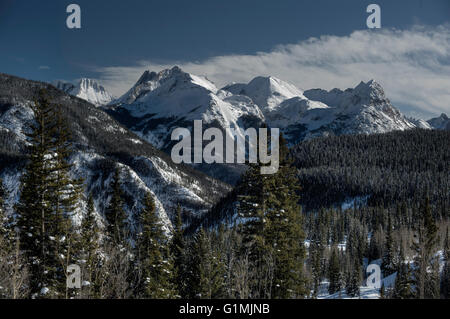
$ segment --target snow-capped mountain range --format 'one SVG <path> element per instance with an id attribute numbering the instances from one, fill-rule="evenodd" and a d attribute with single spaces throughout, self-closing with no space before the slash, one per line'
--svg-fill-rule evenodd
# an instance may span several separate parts
<path id="1" fill-rule="evenodd" d="M 329 91 L 318 89 L 303 91 L 294 85 L 274 77 L 256 77 L 247 84 L 239 83 L 231 84 L 219 89 L 205 77 L 188 74 L 176 66 L 171 69 L 166 69 L 158 73 L 145 71 L 133 87 L 118 99 L 114 99 L 105 88 L 92 79 L 82 78 L 76 85 L 62 81 L 52 82 L 55 87 L 98 106 L 110 105 L 106 109 L 113 115 L 120 113 L 118 120 L 123 122 L 135 132 L 159 148 L 166 149 L 171 144 L 168 139 L 169 133 L 175 126 L 184 123 L 187 127 L 194 120 L 201 119 L 210 127 L 213 123 L 221 128 L 230 127 L 240 129 L 265 122 L 270 126 L 281 128 L 292 145 L 304 139 L 322 135 L 337 134 L 381 133 L 396 130 L 403 130 L 417 127 L 427 129 L 446 129 L 450 119 L 445 114 L 429 120 L 407 118 L 396 109 L 385 95 L 383 88 L 373 80 L 345 90 L 335 89 Z"/>
<path id="2" fill-rule="evenodd" d="M 56 81 L 52 83 L 55 87 L 69 94 L 77 97 L 87 101 L 97 106 L 105 105 L 110 103 L 114 99 L 112 95 L 102 86 L 94 80 L 86 78 L 82 78 L 75 84 L 69 82 L 61 81 Z"/>
<path id="3" fill-rule="evenodd" d="M 176 67 L 158 72 L 145 71 L 133 87 L 122 96 L 102 108 L 118 121 L 135 133 L 160 149 L 169 152 L 174 143 L 170 139 L 172 131 L 178 127 L 192 128 L 194 120 L 203 120 L 204 128 L 217 127 L 223 130 L 230 127 L 236 129 L 241 136 L 247 127 L 258 127 L 264 123 L 271 127 L 277 127 L 283 132 L 290 145 L 294 145 L 303 140 L 320 136 L 350 134 L 369 134 L 417 128 L 441 128 L 446 126 L 444 117 L 428 121 L 409 119 L 393 106 L 380 85 L 373 80 L 359 83 L 356 87 L 343 90 L 337 89 L 329 90 L 315 89 L 303 91 L 294 85 L 274 77 L 256 77 L 248 83 L 234 83 L 220 89 L 205 77 L 190 74 Z M 210 174 L 210 168 L 198 167 Z"/>
<path id="4" fill-rule="evenodd" d="M 115 168 L 119 168 L 122 187 L 126 197 L 125 207 L 131 226 L 135 223 L 142 207 L 141 203 L 144 195 L 149 191 L 154 198 L 157 212 L 167 231 L 171 228 L 171 221 L 179 204 L 187 221 L 201 217 L 222 196 L 230 190 L 230 186 L 207 176 L 187 166 L 174 164 L 168 156 L 125 128 L 100 109 L 86 102 L 45 83 L 26 80 L 0 73 L 0 174 L 9 195 L 6 201 L 9 208 L 17 201 L 21 174 L 25 159 L 26 141 L 24 133 L 35 117 L 30 106 L 38 95 L 40 89 L 45 88 L 52 103 L 60 106 L 71 131 L 74 151 L 70 159 L 74 165 L 71 174 L 75 177 L 84 179 L 86 188 L 86 199 L 89 192 L 93 194 L 96 211 L 101 222 L 104 217 L 102 213 L 110 200 L 109 187 Z M 78 214 L 85 213 L 83 208 Z"/>
<path id="5" fill-rule="evenodd" d="M 368 134 L 410 129 L 418 127 L 425 128 L 440 128 L 444 126 L 445 118 L 440 118 L 428 121 L 409 119 L 393 106 L 378 83 L 373 80 L 366 83 L 362 82 L 355 87 L 344 90 L 336 89 L 329 91 L 318 89 L 303 91 L 291 84 L 274 77 L 256 77 L 247 84 L 238 83 L 229 85 L 219 89 L 207 78 L 185 73 L 178 66 L 158 73 L 146 71 L 129 91 L 108 106 L 110 113 L 133 131 L 161 149 L 166 149 L 170 144 L 167 138 L 176 126 L 190 126 L 191 121 L 202 119 L 205 123 L 217 125 L 221 128 L 232 127 L 242 130 L 246 127 L 264 122 L 271 127 L 279 127 L 285 134 L 292 145 L 306 138 L 334 134 Z"/>

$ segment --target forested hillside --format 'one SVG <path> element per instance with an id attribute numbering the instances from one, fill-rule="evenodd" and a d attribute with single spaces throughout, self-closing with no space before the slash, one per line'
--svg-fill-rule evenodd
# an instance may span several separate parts
<path id="1" fill-rule="evenodd" d="M 292 148 L 292 153 L 295 159 L 295 166 L 300 170 L 299 181 L 303 189 L 301 203 L 307 208 L 319 208 L 342 202 L 349 198 L 358 197 L 367 197 L 369 205 L 381 204 L 386 205 L 394 205 L 401 201 L 416 201 L 423 197 L 427 194 L 433 204 L 448 206 L 450 186 L 450 131 L 424 130 L 417 129 L 408 131 L 369 135 L 349 135 L 337 137 L 319 138 L 303 142 Z"/>
<path id="2" fill-rule="evenodd" d="M 215 234 L 218 225 L 225 222 L 230 228 L 229 233 L 245 238 L 245 231 L 252 224 L 254 233 L 261 235 L 259 243 L 270 241 L 272 223 L 269 216 L 276 215 L 275 220 L 294 221 L 293 216 L 288 214 L 287 203 L 281 204 L 286 193 L 285 188 L 298 190 L 298 202 L 303 205 L 294 209 L 301 217 L 302 232 L 289 233 L 307 246 L 304 272 L 306 289 L 310 292 L 306 296 L 317 298 L 360 297 L 365 286 L 367 264 L 378 264 L 381 268 L 383 281 L 381 290 L 368 290 L 372 297 L 393 298 L 449 298 L 449 257 L 450 241 L 448 233 L 450 212 L 449 208 L 450 188 L 449 162 L 450 158 L 450 133 L 445 131 L 413 130 L 375 135 L 362 135 L 320 138 L 301 143 L 292 149 L 290 171 L 297 178 L 277 177 L 272 181 L 246 174 L 232 192 L 215 206 L 207 216 L 192 225 L 188 232 L 194 232 L 196 227 L 205 227 Z M 250 221 L 244 217 L 255 210 L 262 215 L 254 214 Z M 284 230 L 276 239 L 284 242 L 286 234 Z M 279 178 L 284 182 L 280 185 L 276 183 Z"/>
<path id="3" fill-rule="evenodd" d="M 402 132 L 397 131 L 388 133 L 371 135 L 350 135 L 319 138 L 302 142 L 291 149 L 293 164 L 298 171 L 298 184 L 301 188 L 300 204 L 305 212 L 316 211 L 322 208 L 334 208 L 360 206 L 370 206 L 395 207 L 403 202 L 418 204 L 423 198 L 428 197 L 437 210 L 448 216 L 450 193 L 450 131 L 444 131 L 416 129 Z M 203 224 L 213 225 L 224 218 L 231 224 L 236 214 L 235 202 L 238 194 L 248 186 L 241 181 L 229 195 L 224 198 L 211 210 L 210 214 L 202 219 Z"/>
<path id="4" fill-rule="evenodd" d="M 177 205 L 181 205 L 185 211 L 195 214 L 206 211 L 228 189 L 228 185 L 215 180 L 186 165 L 175 165 L 167 154 L 157 149 L 120 125 L 104 112 L 84 100 L 69 95 L 46 83 L 27 80 L 0 73 L 0 174 L 10 192 L 5 200 L 8 208 L 17 200 L 18 180 L 25 163 L 26 156 L 29 150 L 26 146 L 26 134 L 29 130 L 28 126 L 33 120 L 33 113 L 30 107 L 39 97 L 38 91 L 44 88 L 52 105 L 60 109 L 71 133 L 69 138 L 73 145 L 69 161 L 76 164 L 71 174 L 84 178 L 88 192 L 93 192 L 97 211 L 101 213 L 108 201 L 104 186 L 111 179 L 116 166 L 122 167 L 126 198 L 126 209 L 130 215 L 138 208 L 143 188 L 151 191 L 155 194 L 158 212 L 162 215 L 173 216 Z"/>

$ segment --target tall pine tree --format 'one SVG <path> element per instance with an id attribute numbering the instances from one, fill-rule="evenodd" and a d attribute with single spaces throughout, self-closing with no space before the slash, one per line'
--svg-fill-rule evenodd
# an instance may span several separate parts
<path id="1" fill-rule="evenodd" d="M 174 273 L 173 280 L 174 278 L 174 284 L 178 293 L 181 298 L 186 298 L 188 294 L 187 288 L 188 289 L 186 280 L 187 276 L 187 266 L 186 243 L 184 237 L 184 233 L 182 221 L 181 211 L 181 207 L 178 205 L 176 212 L 176 218 L 175 218 L 173 235 L 171 239 L 170 248 L 171 255 L 173 259 Z"/>
<path id="2" fill-rule="evenodd" d="M 328 287 L 329 294 L 333 294 L 340 291 L 341 289 L 341 279 L 340 264 L 339 260 L 338 251 L 336 247 L 333 247 L 331 253 L 328 266 L 329 288 Z"/>
<path id="3" fill-rule="evenodd" d="M 201 228 L 196 234 L 193 242 L 193 246 L 191 250 L 192 256 L 190 263 L 191 270 L 189 280 L 190 296 L 192 298 L 207 299 L 216 299 L 224 297 L 225 287 L 225 266 L 218 251 L 214 249 L 211 244 L 211 240 L 207 233 Z"/>
<path id="4" fill-rule="evenodd" d="M 80 230 L 79 253 L 79 258 L 84 261 L 83 275 L 88 284 L 86 288 L 83 288 L 83 293 L 82 297 L 87 298 L 94 298 L 99 297 L 98 292 L 99 294 L 99 275 L 98 266 L 101 260 L 100 251 L 100 246 L 99 242 L 100 238 L 100 229 L 95 217 L 93 194 L 90 194 L 88 198 L 87 209 L 86 213 L 82 220 Z"/>
<path id="5" fill-rule="evenodd" d="M 248 259 L 249 267 L 255 271 L 250 272 L 249 285 L 249 298 L 270 298 L 270 290 L 272 285 L 273 271 L 273 252 L 272 247 L 266 242 L 267 218 L 265 215 L 268 190 L 268 185 L 269 175 L 260 175 L 261 164 L 257 164 L 249 164 L 249 168 L 245 173 L 238 187 L 238 209 L 240 218 L 244 221 L 243 226 L 239 228 L 242 239 L 242 244 L 240 254 L 241 258 Z"/>
<path id="6" fill-rule="evenodd" d="M 273 248 L 275 265 L 274 274 L 274 278 L 272 286 L 272 298 L 295 298 L 304 297 L 306 293 L 306 284 L 303 271 L 303 265 L 305 257 L 305 248 L 304 244 L 305 236 L 303 230 L 303 221 L 301 211 L 299 204 L 299 196 L 300 188 L 297 175 L 297 171 L 292 164 L 293 162 L 283 136 L 280 136 L 279 145 L 279 150 L 280 160 L 278 172 L 271 176 L 268 189 L 267 208 L 268 229 L 266 234 L 267 242 Z"/>
<path id="7" fill-rule="evenodd" d="M 441 294 L 441 298 L 446 299 L 450 299 L 450 244 L 449 231 L 448 226 L 446 232 L 446 237 L 444 243 L 444 265 L 442 273 L 441 284 L 440 288 Z"/>
<path id="8" fill-rule="evenodd" d="M 395 257 L 394 254 L 394 245 L 391 218 L 389 214 L 388 216 L 388 222 L 386 234 L 386 238 L 383 257 L 381 267 L 383 271 L 384 276 L 386 277 L 390 275 L 395 272 L 396 268 L 394 262 Z"/>
<path id="9" fill-rule="evenodd" d="M 6 195 L 3 184 L 2 179 L 0 179 L 0 251 L 7 253 L 9 253 L 11 249 L 13 241 L 13 232 L 11 228 L 11 221 L 6 214 L 5 203 L 4 199 Z"/>
<path id="10" fill-rule="evenodd" d="M 123 192 L 121 186 L 120 176 L 120 172 L 119 168 L 116 168 L 110 185 L 110 201 L 105 213 L 108 224 L 107 228 L 110 238 L 114 243 L 119 244 L 126 246 L 126 242 L 128 234 L 128 231 L 124 206 Z"/>
<path id="11" fill-rule="evenodd" d="M 26 168 L 21 181 L 21 196 L 16 208 L 18 215 L 17 221 L 20 232 L 20 241 L 30 266 L 30 290 L 33 297 L 63 297 L 65 290 L 65 269 L 71 258 L 71 234 L 74 234 L 70 218 L 76 209 L 80 190 L 80 181 L 69 178 L 70 163 L 68 165 L 69 147 L 67 127 L 62 119 L 61 109 L 51 104 L 46 95 L 45 91 L 41 91 L 38 99 L 32 107 L 35 119 L 27 133 L 28 141 L 31 144 Z"/>
<path id="12" fill-rule="evenodd" d="M 415 252 L 414 264 L 415 266 L 414 273 L 416 292 L 416 297 L 420 299 L 429 298 L 435 298 L 436 277 L 434 278 L 433 273 L 428 271 L 428 268 L 433 266 L 433 263 L 437 262 L 435 254 L 436 253 L 437 235 L 437 227 L 432 214 L 429 198 L 426 198 L 421 206 L 421 215 L 418 224 L 415 228 L 415 233 L 412 248 Z"/>
<path id="13" fill-rule="evenodd" d="M 161 224 L 157 215 L 154 201 L 150 193 L 146 193 L 144 200 L 144 207 L 140 216 L 140 222 L 143 230 L 138 235 L 136 247 L 139 264 L 142 272 L 142 280 L 138 287 L 142 287 L 142 295 L 147 298 L 173 298 L 176 294 L 173 284 L 173 278 L 174 273 L 172 261 L 168 249 L 168 240 L 164 232 Z"/>
<path id="14" fill-rule="evenodd" d="M 272 148 L 272 152 L 279 151 L 279 168 L 276 173 L 269 175 L 261 175 L 261 163 L 251 165 L 242 182 L 243 188 L 240 198 L 240 215 L 245 221 L 242 229 L 244 250 L 249 254 L 249 261 L 256 270 L 251 281 L 252 297 L 263 298 L 298 298 L 306 295 L 306 284 L 303 272 L 303 264 L 305 257 L 303 223 L 299 201 L 299 192 L 300 188 L 298 184 L 297 171 L 294 167 L 284 138 L 280 136 L 278 149 Z"/>
<path id="15" fill-rule="evenodd" d="M 78 233 L 75 226 L 72 222 L 72 217 L 78 212 L 82 195 L 83 179 L 75 179 L 70 176 L 70 170 L 74 164 L 69 163 L 69 158 L 72 151 L 72 144 L 70 141 L 70 133 L 66 121 L 64 120 L 61 107 L 55 107 L 55 131 L 52 152 L 50 159 L 51 166 L 49 180 L 50 201 L 52 212 L 51 231 L 55 239 L 49 243 L 53 245 L 59 260 L 59 265 L 63 270 L 66 277 L 68 266 L 76 262 L 76 253 L 78 238 Z M 61 282 L 58 287 L 65 290 L 65 297 L 69 299 L 69 292 L 65 282 Z M 72 291 L 72 296 L 76 295 L 77 291 Z"/>

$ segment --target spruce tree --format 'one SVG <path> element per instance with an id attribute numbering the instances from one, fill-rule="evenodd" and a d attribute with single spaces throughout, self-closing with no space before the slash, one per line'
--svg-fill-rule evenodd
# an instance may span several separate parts
<path id="1" fill-rule="evenodd" d="M 0 250 L 6 253 L 10 252 L 12 246 L 13 232 L 11 228 L 11 221 L 6 214 L 5 204 L 4 199 L 6 195 L 3 185 L 2 179 L 0 179 Z"/>
<path id="2" fill-rule="evenodd" d="M 303 270 L 303 263 L 305 256 L 303 225 L 301 209 L 298 203 L 299 199 L 299 189 L 297 171 L 292 165 L 292 160 L 284 138 L 280 135 L 279 144 L 279 168 L 276 173 L 269 175 L 262 175 L 260 170 L 262 163 L 250 165 L 250 169 L 246 173 L 241 184 L 239 208 L 240 216 L 245 222 L 242 228 L 243 244 L 243 249 L 248 255 L 250 264 L 256 271 L 252 274 L 251 283 L 251 297 L 258 298 L 296 298 L 306 296 L 306 285 Z"/>
<path id="3" fill-rule="evenodd" d="M 303 272 L 303 265 L 306 253 L 304 244 L 305 236 L 303 230 L 303 220 L 299 203 L 299 196 L 300 188 L 296 170 L 292 165 L 293 162 L 288 150 L 286 141 L 280 135 L 279 144 L 279 154 L 280 160 L 278 172 L 274 174 L 269 178 L 268 189 L 268 196 L 266 204 L 267 210 L 268 227 L 265 234 L 267 242 L 272 248 L 274 256 L 274 271 L 272 287 L 272 298 L 296 298 L 303 297 L 306 293 L 306 283 Z"/>
<path id="4" fill-rule="evenodd" d="M 68 162 L 72 149 L 72 145 L 70 141 L 70 133 L 66 122 L 63 117 L 61 107 L 55 107 L 55 129 L 53 143 L 52 154 L 50 157 L 50 173 L 49 180 L 50 202 L 52 211 L 51 230 L 55 239 L 50 242 L 58 257 L 59 261 L 58 269 L 61 266 L 66 277 L 68 266 L 76 262 L 76 252 L 78 239 L 78 233 L 75 226 L 72 222 L 72 218 L 77 212 L 80 206 L 80 202 L 82 195 L 83 180 L 71 178 L 70 171 L 73 165 Z M 65 297 L 69 299 L 69 292 L 64 281 L 58 283 L 61 290 L 65 290 Z M 77 294 L 77 291 L 72 291 L 72 296 Z"/>
<path id="5" fill-rule="evenodd" d="M 52 256 L 48 250 L 49 238 L 47 231 L 48 222 L 51 212 L 49 201 L 49 177 L 50 169 L 48 163 L 47 156 L 51 153 L 52 141 L 52 122 L 53 114 L 50 104 L 41 90 L 40 95 L 40 100 L 35 102 L 32 107 L 35 117 L 35 123 L 31 124 L 31 133 L 27 134 L 29 142 L 31 143 L 30 151 L 28 156 L 29 160 L 21 181 L 21 193 L 20 200 L 16 208 L 18 215 L 18 225 L 20 232 L 22 247 L 26 254 L 30 266 L 31 278 L 30 284 L 32 293 L 36 296 L 41 291 L 46 292 L 48 283 L 45 275 L 49 274 L 48 263 Z"/>
<path id="6" fill-rule="evenodd" d="M 351 272 L 350 273 L 348 280 L 348 285 L 347 283 L 346 291 L 349 296 L 354 297 L 359 296 L 360 292 L 361 274 L 361 267 L 360 263 L 358 259 L 354 259 L 354 264 Z"/>
<path id="7" fill-rule="evenodd" d="M 86 213 L 82 220 L 80 230 L 79 253 L 79 258 L 84 261 L 83 277 L 89 282 L 87 288 L 83 288 L 83 298 L 95 298 L 100 296 L 98 294 L 99 290 L 99 274 L 97 268 L 101 261 L 100 252 L 100 246 L 99 242 L 100 238 L 100 229 L 95 217 L 93 194 L 89 194 Z"/>
<path id="8" fill-rule="evenodd" d="M 415 228 L 415 233 L 412 248 L 415 252 L 414 264 L 415 266 L 414 273 L 416 292 L 416 297 L 420 299 L 429 298 L 434 298 L 435 296 L 436 279 L 432 272 L 428 272 L 428 268 L 433 266 L 433 264 L 437 262 L 435 254 L 436 253 L 437 235 L 437 227 L 432 214 L 429 198 L 426 198 L 421 206 L 421 215 L 418 224 Z"/>
<path id="9" fill-rule="evenodd" d="M 29 294 L 28 271 L 26 261 L 20 248 L 20 242 L 14 228 L 15 227 L 14 218 L 11 216 L 7 216 L 4 199 L 7 195 L 3 186 L 2 180 L 0 178 L 0 288 L 0 299 L 11 299 L 26 298 Z"/>
<path id="10" fill-rule="evenodd" d="M 248 259 L 249 267 L 253 270 L 250 274 L 249 283 L 249 298 L 269 298 L 273 275 L 273 250 L 266 240 L 267 216 L 266 218 L 267 187 L 269 176 L 260 174 L 261 165 L 259 164 L 250 164 L 241 181 L 237 188 L 238 198 L 239 201 L 238 206 L 239 217 L 243 220 L 243 225 L 239 226 L 239 231 L 242 237 L 242 245 L 240 251 L 241 258 Z"/>
<path id="11" fill-rule="evenodd" d="M 395 299 L 410 299 L 414 297 L 414 293 L 412 287 L 412 281 L 411 270 L 409 264 L 403 263 L 399 267 L 396 278 L 392 297 Z"/>
<path id="12" fill-rule="evenodd" d="M 377 239 L 377 231 L 374 231 L 371 238 L 370 237 L 369 250 L 369 261 L 371 261 L 379 259 L 381 255 L 381 250 L 380 246 L 381 246 Z"/>
<path id="13" fill-rule="evenodd" d="M 389 214 L 388 218 L 388 222 L 386 235 L 386 239 L 385 243 L 384 252 L 382 260 L 381 268 L 383 271 L 384 276 L 386 277 L 390 275 L 395 272 L 395 268 L 394 261 L 395 258 L 394 253 L 394 246 L 392 230 L 392 227 L 391 218 Z"/>
<path id="14" fill-rule="evenodd" d="M 309 252 L 311 267 L 312 282 L 313 288 L 313 290 L 312 297 L 316 299 L 319 291 L 319 287 L 321 280 L 321 254 L 320 250 L 319 245 L 316 241 L 312 241 L 310 244 L 309 248 Z"/>
<path id="15" fill-rule="evenodd" d="M 70 178 L 68 173 L 71 166 L 68 162 L 69 146 L 67 128 L 62 119 L 61 109 L 57 109 L 47 98 L 45 91 L 41 91 L 38 99 L 32 106 L 35 119 L 26 135 L 30 144 L 28 163 L 22 176 L 20 199 L 16 206 L 16 210 L 18 214 L 17 222 L 20 232 L 20 243 L 27 257 L 30 270 L 30 289 L 32 297 L 59 297 L 64 296 L 65 288 L 65 268 L 71 260 L 71 239 L 74 234 L 70 218 L 76 209 L 80 190 L 80 182 Z"/>
<path id="16" fill-rule="evenodd" d="M 333 294 L 341 290 L 341 279 L 340 266 L 338 252 L 336 247 L 333 247 L 331 253 L 328 266 L 329 287 L 328 290 L 329 294 Z"/>
<path id="17" fill-rule="evenodd" d="M 174 271 L 172 261 L 168 249 L 168 241 L 158 217 L 156 213 L 156 209 L 154 201 L 150 193 L 146 193 L 144 200 L 144 207 L 140 215 L 140 222 L 142 230 L 138 236 L 136 246 L 138 259 L 142 274 L 142 281 L 139 286 L 142 287 L 142 295 L 147 298 L 157 299 L 166 298 L 173 298 L 176 294 L 173 285 L 173 279 Z"/>
<path id="18" fill-rule="evenodd" d="M 4 187 L 2 179 L 0 177 L 0 213 L 2 218 L 1 222 L 2 220 L 3 222 L 6 215 L 5 208 L 5 199 L 4 201 L 5 196 L 6 196 Z"/>
<path id="19" fill-rule="evenodd" d="M 225 266 L 222 261 L 220 253 L 216 250 L 212 248 L 211 241 L 207 233 L 201 228 L 196 235 L 193 242 L 192 253 L 192 258 L 190 263 L 191 269 L 189 284 L 191 292 L 190 298 L 209 299 L 216 299 L 224 297 L 225 289 Z"/>
<path id="20" fill-rule="evenodd" d="M 110 201 L 105 213 L 108 224 L 107 228 L 110 238 L 115 243 L 126 247 L 126 243 L 128 232 L 124 207 L 123 190 L 122 192 L 120 177 L 120 172 L 119 168 L 116 168 L 110 185 Z"/>
<path id="21" fill-rule="evenodd" d="M 432 258 L 430 270 L 428 272 L 428 278 L 426 282 L 425 291 L 425 297 L 428 299 L 439 299 L 440 297 L 440 286 L 441 278 L 440 274 L 439 255 L 437 255 Z"/>
<path id="22" fill-rule="evenodd" d="M 171 240 L 170 249 L 171 255 L 173 259 L 174 273 L 174 285 L 180 297 L 185 299 L 188 294 L 186 280 L 187 276 L 187 268 L 186 243 L 184 237 L 184 232 L 182 223 L 181 208 L 178 204 L 176 218 L 175 218 L 173 235 Z"/>
<path id="23" fill-rule="evenodd" d="M 440 288 L 441 296 L 442 299 L 450 299 L 450 244 L 449 231 L 448 226 L 446 232 L 446 237 L 444 243 L 444 266 L 442 271 L 441 284 Z"/>

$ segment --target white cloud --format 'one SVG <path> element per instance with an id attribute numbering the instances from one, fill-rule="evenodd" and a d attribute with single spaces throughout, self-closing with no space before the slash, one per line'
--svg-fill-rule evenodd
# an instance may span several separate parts
<path id="1" fill-rule="evenodd" d="M 309 39 L 296 44 L 278 46 L 270 52 L 259 52 L 252 55 L 230 55 L 213 57 L 200 62 L 172 61 L 163 64 L 150 61 L 141 61 L 132 66 L 98 68 L 99 79 L 114 95 L 121 95 L 133 85 L 144 70 L 159 70 L 177 65 L 188 72 L 206 76 L 220 87 L 231 82 L 247 82 L 257 75 L 272 75 L 293 83 L 303 89 L 320 87 L 325 89 L 353 87 L 362 80 L 376 79 L 384 88 L 388 97 L 406 114 L 427 117 L 445 112 L 450 113 L 450 24 L 433 27 L 416 26 L 407 30 L 386 29 L 355 31 L 348 36 L 325 36 Z"/>
<path id="2" fill-rule="evenodd" d="M 37 68 L 40 70 L 49 70 L 50 68 L 50 67 L 46 65 L 42 65 Z"/>

